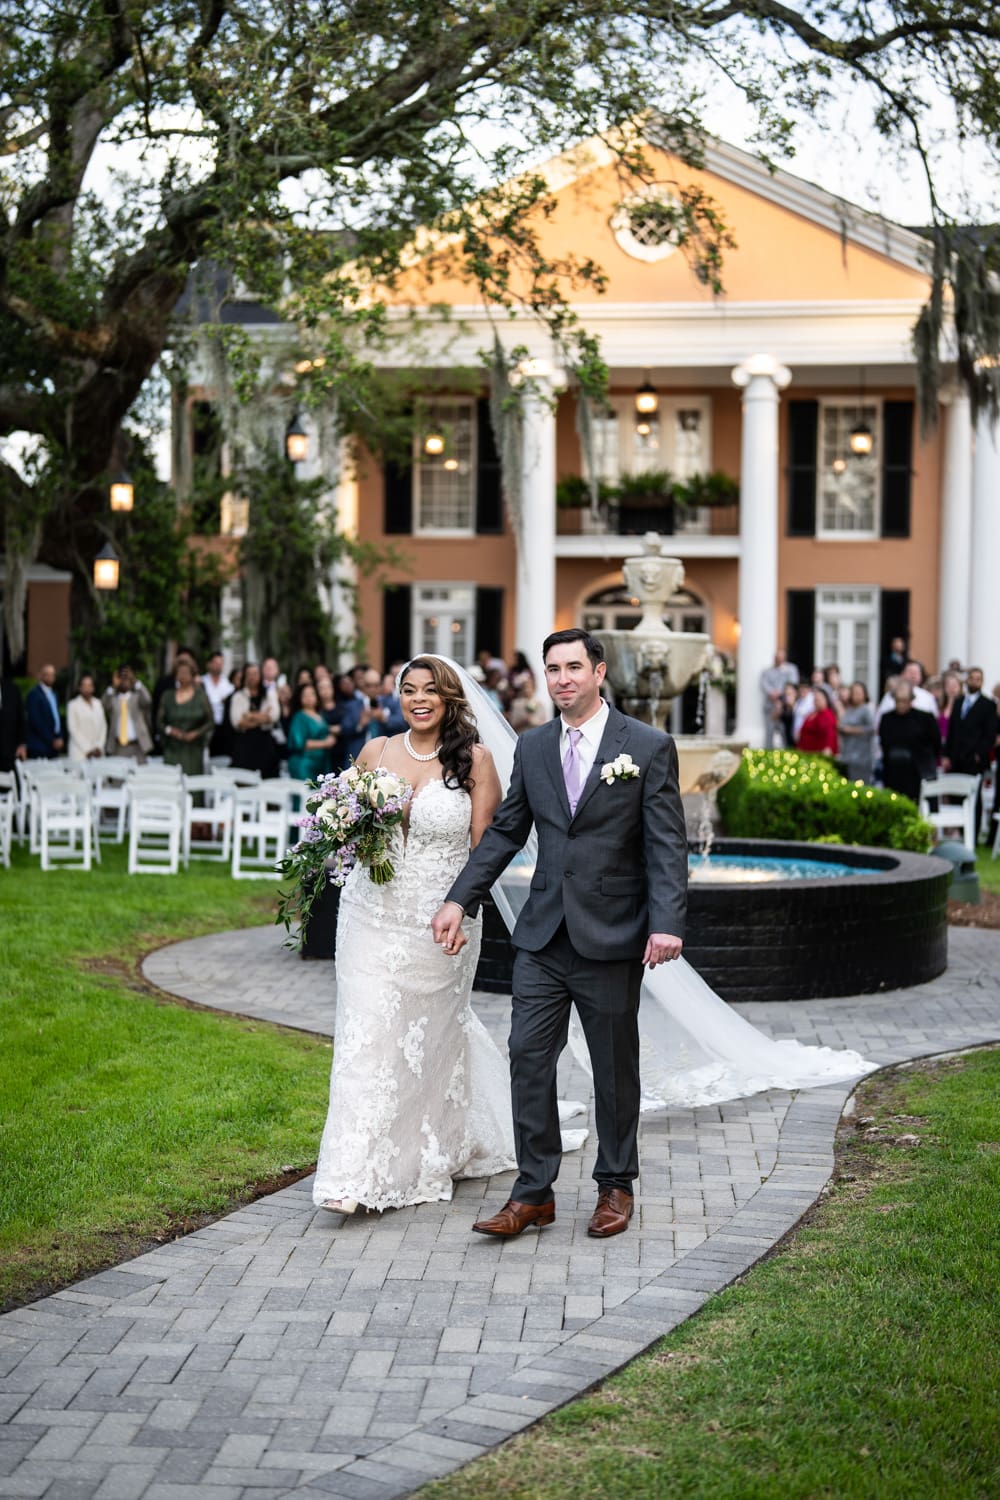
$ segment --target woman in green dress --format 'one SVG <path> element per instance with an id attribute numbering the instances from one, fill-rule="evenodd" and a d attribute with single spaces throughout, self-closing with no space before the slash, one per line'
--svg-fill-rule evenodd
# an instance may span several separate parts
<path id="1" fill-rule="evenodd" d="M 313 682 L 303 682 L 296 688 L 291 707 L 291 718 L 287 737 L 289 774 L 293 779 L 314 780 L 331 769 L 330 753 L 340 731 L 328 725 L 319 710 L 317 693 Z"/>
<path id="2" fill-rule="evenodd" d="M 164 763 L 179 766 L 185 775 L 201 775 L 204 771 L 204 747 L 214 728 L 213 713 L 207 696 L 195 679 L 195 669 L 191 662 L 182 657 L 176 664 L 175 686 L 165 690 L 161 698 L 157 718 L 159 734 L 164 747 Z"/>

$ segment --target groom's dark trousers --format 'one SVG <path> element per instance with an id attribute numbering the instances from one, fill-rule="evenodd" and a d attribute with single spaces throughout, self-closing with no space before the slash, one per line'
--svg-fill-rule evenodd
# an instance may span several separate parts
<path id="1" fill-rule="evenodd" d="M 471 914 L 536 826 L 539 850 L 529 896 L 511 935 L 515 950 L 510 1050 L 515 1141 L 520 1174 L 511 1196 L 523 1203 L 547 1202 L 561 1161 L 561 1146 L 556 1097 L 556 1066 L 566 1041 L 571 1003 L 576 1005 L 593 1063 L 599 1148 L 594 1176 L 599 1185 L 630 1190 L 638 1171 L 636 1144 L 639 1108 L 638 1008 L 644 947 L 651 932 L 684 936 L 688 847 L 678 786 L 676 749 L 671 738 L 611 708 L 594 765 L 571 814 L 560 762 L 558 719 L 525 734 L 518 740 L 509 792 L 447 897 Z M 623 754 L 631 756 L 637 775 L 601 781 L 600 768 Z"/>
<path id="2" fill-rule="evenodd" d="M 557 1100 L 556 1073 L 558 1058 L 566 1044 L 571 1004 L 575 1003 L 593 1063 L 598 1154 L 593 1176 L 600 1185 L 630 1191 L 638 1172 L 637 1133 L 639 1110 L 639 1049 L 637 1021 L 642 971 L 640 959 L 602 961 L 583 958 L 573 947 L 564 921 L 550 942 L 538 952 L 516 950 L 513 982 L 514 996 L 509 1044 L 515 1144 L 520 1174 L 510 1197 L 526 1204 L 547 1202 L 559 1170 L 562 1152 Z"/>

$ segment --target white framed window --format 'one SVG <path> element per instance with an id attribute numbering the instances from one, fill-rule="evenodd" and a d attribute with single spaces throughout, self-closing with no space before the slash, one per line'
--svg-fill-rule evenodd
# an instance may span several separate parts
<path id="1" fill-rule="evenodd" d="M 658 262 L 674 254 L 680 246 L 684 224 L 682 205 L 675 192 L 666 184 L 654 183 L 632 195 L 619 205 L 610 221 L 610 227 L 620 248 L 633 258 L 648 263 Z"/>
<path id="2" fill-rule="evenodd" d="M 844 680 L 848 683 L 857 680 L 865 683 L 872 697 L 878 697 L 879 675 L 878 653 L 879 635 L 880 589 L 876 586 L 825 586 L 816 589 L 815 632 L 815 660 L 818 666 L 839 665 Z"/>
<path id="3" fill-rule="evenodd" d="M 427 652 L 448 656 L 464 665 L 471 664 L 474 642 L 476 587 L 473 583 L 418 584 L 413 590 L 411 639 L 415 655 Z"/>
<path id="4" fill-rule="evenodd" d="M 414 442 L 414 533 L 462 536 L 473 534 L 475 529 L 476 453 L 475 401 L 471 398 L 447 398 L 424 403 L 420 406 Z M 433 429 L 444 437 L 444 452 L 429 456 L 424 447 L 425 438 Z"/>
<path id="5" fill-rule="evenodd" d="M 881 402 L 876 400 L 864 402 L 824 399 L 820 403 L 820 420 L 817 463 L 817 537 L 828 539 L 873 539 L 879 535 L 881 496 L 882 417 Z M 872 451 L 866 455 L 853 454 L 850 445 L 850 432 L 860 423 L 866 425 L 873 434 Z"/>
<path id="6" fill-rule="evenodd" d="M 625 474 L 636 474 L 665 469 L 675 478 L 684 481 L 697 474 L 706 474 L 712 469 L 712 400 L 706 396 L 661 396 L 653 431 L 645 438 L 636 431 L 634 397 L 616 396 L 611 399 L 612 415 L 597 416 L 594 422 L 595 456 L 599 477 L 614 484 Z"/>

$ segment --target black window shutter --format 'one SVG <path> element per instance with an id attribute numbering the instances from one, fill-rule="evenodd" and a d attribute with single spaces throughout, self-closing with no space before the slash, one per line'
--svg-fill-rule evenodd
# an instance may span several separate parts
<path id="1" fill-rule="evenodd" d="M 394 459 L 388 459 L 384 466 L 384 530 L 386 534 L 413 534 L 413 465 Z"/>
<path id="2" fill-rule="evenodd" d="M 396 661 L 408 661 L 411 656 L 411 609 L 412 587 L 406 583 L 386 587 L 383 594 L 383 661 L 386 666 Z"/>
<path id="3" fill-rule="evenodd" d="M 788 402 L 789 481 L 787 531 L 788 536 L 814 536 L 816 529 L 816 502 L 819 402 L 814 400 L 793 400 Z"/>
<path id="4" fill-rule="evenodd" d="M 476 533 L 481 534 L 500 534 L 503 529 L 503 520 L 500 461 L 494 437 L 487 398 L 480 398 L 477 402 L 476 416 L 477 428 L 476 523 Z"/>
<path id="5" fill-rule="evenodd" d="M 868 684 L 872 698 L 880 695 L 886 678 L 889 674 L 889 651 L 892 638 L 899 636 L 908 641 L 910 633 L 910 591 L 882 589 L 880 599 L 880 633 L 879 654 L 881 681 L 877 686 L 878 692 L 874 691 L 875 685 Z"/>
<path id="6" fill-rule="evenodd" d="M 481 651 L 488 650 L 491 654 L 500 656 L 503 642 L 502 632 L 503 620 L 503 588 L 479 586 L 476 590 L 475 621 L 475 650 L 477 654 Z"/>
<path id="7" fill-rule="evenodd" d="M 787 594 L 787 658 L 799 669 L 800 679 L 807 679 L 814 666 L 815 640 L 815 590 L 789 590 Z"/>
<path id="8" fill-rule="evenodd" d="M 913 401 L 886 401 L 883 406 L 883 448 L 881 536 L 889 538 L 909 537 L 911 533 L 911 489 L 914 406 Z"/>

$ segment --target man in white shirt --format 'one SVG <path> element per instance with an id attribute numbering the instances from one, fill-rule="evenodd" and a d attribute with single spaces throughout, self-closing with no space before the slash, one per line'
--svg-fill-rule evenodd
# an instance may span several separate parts
<path id="1" fill-rule="evenodd" d="M 931 714 L 936 718 L 939 710 L 937 701 L 931 693 L 922 686 L 925 675 L 921 663 L 914 659 L 909 659 L 900 675 L 900 679 L 909 683 L 913 690 L 912 703 L 914 708 Z M 892 687 L 888 687 L 878 705 L 875 715 L 875 729 L 877 734 L 882 715 L 895 709 L 894 694 Z"/>
<path id="2" fill-rule="evenodd" d="M 799 685 L 799 669 L 787 660 L 787 655 L 783 648 L 778 648 L 775 653 L 773 665 L 762 672 L 760 680 L 764 722 L 764 748 L 768 749 L 783 746 L 780 710 L 786 684 Z"/>
<path id="3" fill-rule="evenodd" d="M 215 651 L 209 656 L 201 683 L 209 700 L 215 725 L 209 749 L 210 756 L 231 754 L 231 735 L 228 715 L 225 705 L 234 690 L 233 685 L 224 672 L 224 659 L 221 651 Z"/>

